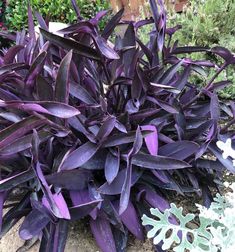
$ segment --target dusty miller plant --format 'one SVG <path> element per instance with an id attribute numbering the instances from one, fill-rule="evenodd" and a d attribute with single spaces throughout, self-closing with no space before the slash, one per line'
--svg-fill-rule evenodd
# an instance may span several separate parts
<path id="1" fill-rule="evenodd" d="M 143 215 L 142 220 L 144 226 L 151 226 L 147 234 L 147 238 L 154 238 L 153 242 L 155 245 L 161 242 L 163 251 L 172 248 L 176 252 L 182 252 L 186 250 L 193 252 L 207 251 L 214 252 L 232 252 L 235 248 L 235 220 L 234 216 L 235 206 L 235 182 L 228 186 L 233 191 L 226 193 L 224 197 L 217 193 L 209 208 L 196 204 L 199 211 L 198 220 L 199 218 L 198 227 L 192 228 L 196 216 L 191 213 L 184 215 L 182 206 L 178 208 L 173 202 L 170 206 L 170 209 L 166 209 L 163 213 L 157 209 L 150 208 L 151 214 L 158 218 L 153 218 Z M 231 146 L 231 139 L 228 139 L 226 142 L 218 141 L 217 145 L 223 152 L 223 159 L 230 157 L 234 158 L 234 151 Z M 224 184 L 227 186 L 228 182 Z"/>

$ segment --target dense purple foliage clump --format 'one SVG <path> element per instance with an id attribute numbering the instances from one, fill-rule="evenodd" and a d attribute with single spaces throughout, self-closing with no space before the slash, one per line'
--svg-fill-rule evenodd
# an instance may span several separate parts
<path id="1" fill-rule="evenodd" d="M 225 48 L 177 47 L 177 42 L 173 42 L 173 35 L 180 27 L 166 28 L 166 14 L 162 1 L 150 0 L 153 18 L 136 22 L 127 22 L 127 28 L 123 37 L 116 36 L 114 46 L 108 41 L 116 26 L 120 25 L 123 9 L 114 16 L 101 33 L 97 24 L 108 13 L 104 10 L 88 21 L 83 20 L 74 1 L 72 1 L 78 17 L 78 22 L 60 31 L 63 37 L 48 32 L 48 26 L 39 13 L 35 13 L 41 28 L 39 37 L 35 36 L 31 7 L 28 12 L 29 20 L 29 30 L 10 34 L 1 32 L 1 36 L 13 41 L 12 47 L 2 49 L 0 55 L 0 218 L 1 238 L 24 216 L 24 220 L 19 231 L 20 238 L 27 240 L 37 236 L 41 240 L 40 251 L 64 251 L 69 223 L 87 216 L 93 235 L 103 252 L 125 251 L 128 231 L 140 240 L 145 239 L 139 217 L 151 207 L 158 208 L 163 211 L 169 207 L 167 196 L 171 190 L 183 196 L 193 192 L 203 197 L 205 206 L 211 203 L 210 188 L 219 188 L 224 169 L 235 172 L 231 159 L 224 160 L 215 143 L 219 139 L 233 137 L 233 132 L 228 130 L 234 121 L 235 105 L 219 101 L 216 91 L 231 83 L 226 80 L 215 84 L 216 76 L 229 65 L 235 63 L 235 56 Z M 216 68 L 216 75 L 200 89 L 190 81 L 190 76 L 195 73 L 200 74 L 205 68 Z M 224 63 L 220 66 L 205 60 L 194 61 L 185 56 L 195 52 L 202 52 L 215 54 L 223 59 Z M 149 34 L 149 44 L 143 44 L 137 36 L 138 29 L 149 23 L 155 23 L 155 29 Z M 2 218 L 4 203 L 10 203 L 13 197 L 18 196 L 12 207 Z M 208 155 L 218 158 L 208 160 Z"/>

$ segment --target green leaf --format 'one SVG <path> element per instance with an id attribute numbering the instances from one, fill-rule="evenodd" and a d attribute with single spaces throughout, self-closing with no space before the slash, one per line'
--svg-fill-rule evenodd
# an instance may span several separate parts
<path id="1" fill-rule="evenodd" d="M 142 216 L 143 225 L 147 225 L 152 226 L 147 235 L 148 238 L 154 238 L 152 243 L 157 244 L 163 241 L 162 249 L 165 250 L 170 249 L 174 245 L 173 251 L 178 252 L 182 252 L 186 249 L 190 251 L 195 248 L 202 248 L 206 251 L 210 251 L 212 245 L 210 241 L 212 236 L 208 230 L 207 231 L 208 227 L 213 221 L 207 218 L 199 217 L 201 223 L 200 227 L 196 229 L 192 229 L 188 228 L 188 224 L 189 224 L 194 220 L 195 216 L 194 214 L 188 214 L 184 216 L 182 212 L 183 208 L 182 207 L 178 208 L 176 206 L 173 202 L 170 209 L 166 209 L 164 213 L 162 213 L 157 209 L 150 208 L 151 214 L 158 218 L 156 220 L 145 215 Z M 168 218 L 173 215 L 179 220 L 179 224 L 171 223 Z M 181 232 L 182 237 L 178 236 Z"/>

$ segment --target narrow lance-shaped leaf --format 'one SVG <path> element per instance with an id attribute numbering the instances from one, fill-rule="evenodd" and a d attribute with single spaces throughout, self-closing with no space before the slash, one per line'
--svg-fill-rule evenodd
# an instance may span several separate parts
<path id="1" fill-rule="evenodd" d="M 126 169 L 121 169 L 118 174 L 111 184 L 105 183 L 99 188 L 99 191 L 103 194 L 110 195 L 114 195 L 121 194 L 122 189 L 126 174 Z M 138 180 L 141 177 L 142 173 L 137 171 L 138 170 L 133 169 L 131 179 L 131 186 L 133 186 Z"/>
<path id="2" fill-rule="evenodd" d="M 30 169 L 30 170 L 25 171 L 18 174 L 2 180 L 0 180 L 0 192 L 2 192 L 13 189 L 14 188 L 19 185 L 24 183 L 36 177 L 34 170 Z"/>
<path id="3" fill-rule="evenodd" d="M 36 79 L 36 90 L 38 97 L 41 101 L 52 101 L 53 99 L 54 91 L 52 85 L 47 82 L 45 78 L 44 78 L 40 75 L 38 75 Z"/>
<path id="4" fill-rule="evenodd" d="M 118 150 L 118 155 L 117 157 L 113 155 L 110 153 L 108 153 L 106 158 L 105 165 L 105 177 L 107 181 L 109 184 L 113 182 L 113 181 L 116 177 L 118 173 L 120 164 L 120 154 Z"/>
<path id="5" fill-rule="evenodd" d="M 124 8 L 123 8 L 115 14 L 107 24 L 104 29 L 102 33 L 102 37 L 104 37 L 106 39 L 110 38 L 109 37 L 112 33 L 117 25 L 120 21 L 122 17 L 124 12 Z"/>
<path id="6" fill-rule="evenodd" d="M 36 130 L 35 129 L 33 133 L 32 144 L 32 150 L 31 148 L 32 156 L 32 166 L 34 169 L 39 182 L 40 182 L 41 187 L 44 194 L 43 201 L 44 205 L 50 210 L 52 211 L 55 216 L 59 218 L 70 219 L 70 216 L 67 204 L 61 192 L 56 193 L 52 194 L 51 189 L 48 184 L 42 171 L 41 165 L 39 162 L 39 147 L 40 143 L 38 135 Z"/>
<path id="7" fill-rule="evenodd" d="M 210 107 L 211 119 L 213 119 L 217 121 L 219 120 L 220 114 L 220 109 L 219 109 L 220 107 L 218 97 L 216 93 L 212 93 L 211 96 Z"/>
<path id="8" fill-rule="evenodd" d="M 2 230 L 2 225 L 3 211 L 3 207 L 5 199 L 5 193 L 4 192 L 0 192 L 0 234 Z"/>
<path id="9" fill-rule="evenodd" d="M 30 68 L 29 71 L 28 75 L 26 77 L 26 83 L 28 86 L 32 86 L 33 85 L 36 78 L 43 69 L 44 68 L 44 64 L 46 59 L 47 53 L 46 51 L 42 51 L 36 58 Z"/>
<path id="10" fill-rule="evenodd" d="M 96 50 L 90 47 L 80 43 L 71 39 L 65 38 L 48 32 L 42 29 L 40 29 L 40 31 L 45 39 L 46 39 L 56 45 L 68 50 L 73 50 L 74 52 L 75 53 L 85 57 L 90 58 L 96 60 L 100 60 L 100 57 Z"/>
<path id="11" fill-rule="evenodd" d="M 184 141 L 177 141 L 173 143 L 166 144 L 159 148 L 159 155 L 162 155 L 181 160 L 183 160 L 196 153 L 199 148 L 199 146 L 197 143 L 190 141 L 186 141 L 186 140 Z"/>
<path id="12" fill-rule="evenodd" d="M 127 133 L 125 133 L 115 134 L 111 136 L 106 140 L 103 143 L 102 147 L 110 147 L 117 146 L 122 144 L 133 143 L 135 141 L 136 133 L 135 131 L 131 131 Z M 143 138 L 144 137 L 147 135 L 152 133 L 152 131 L 147 131 L 146 130 L 142 131 Z"/>
<path id="13" fill-rule="evenodd" d="M 51 184 L 57 187 L 65 188 L 69 190 L 81 190 L 85 188 L 86 188 L 87 185 L 91 176 L 90 172 L 87 171 L 82 169 L 78 169 L 74 170 L 64 171 L 45 176 L 47 182 L 51 185 Z"/>
<path id="14" fill-rule="evenodd" d="M 148 169 L 165 170 L 177 169 L 181 169 L 191 167 L 188 163 L 172 158 L 161 156 L 154 156 L 146 154 L 142 154 L 140 153 L 133 156 L 131 161 L 134 165 Z"/>
<path id="15" fill-rule="evenodd" d="M 108 59 L 119 59 L 119 56 L 114 49 L 111 48 L 107 43 L 105 39 L 100 36 L 95 36 L 97 37 L 93 37 L 95 43 L 97 47 L 101 54 L 107 58 Z"/>
<path id="16" fill-rule="evenodd" d="M 55 87 L 55 97 L 56 101 L 68 104 L 69 94 L 69 74 L 70 66 L 72 58 L 73 51 L 72 50 L 68 52 L 68 53 L 62 60 L 58 70 Z"/>
<path id="17" fill-rule="evenodd" d="M 25 111 L 42 113 L 52 115 L 61 118 L 69 118 L 79 114 L 81 113 L 75 108 L 71 106 L 64 103 L 47 101 L 33 102 L 24 102 L 17 101 L 7 102 L 0 100 L 0 107 L 13 108 Z"/>
<path id="18" fill-rule="evenodd" d="M 31 143 L 32 141 L 32 134 L 28 134 L 28 135 L 21 137 L 13 142 L 9 144 L 7 144 L 3 147 L 0 150 L 0 155 L 10 155 L 23 151 L 32 147 Z M 47 140 L 51 135 L 51 133 L 50 132 L 41 130 L 41 131 L 38 132 L 40 142 L 43 142 Z"/>
<path id="19" fill-rule="evenodd" d="M 4 147 L 7 144 L 9 144 L 13 142 L 18 138 L 22 137 L 33 129 L 44 124 L 45 124 L 45 120 L 40 119 L 34 116 L 31 116 L 16 123 L 15 123 L 8 127 L 0 131 L 0 148 Z"/>
<path id="20" fill-rule="evenodd" d="M 28 25 L 30 37 L 35 41 L 36 41 L 35 31 L 34 27 L 34 23 L 32 11 L 30 4 L 28 4 Z"/>
<path id="21" fill-rule="evenodd" d="M 76 0 L 71 0 L 71 3 L 76 14 L 79 20 L 80 19 L 81 19 L 80 11 L 77 4 Z"/>
<path id="22" fill-rule="evenodd" d="M 58 223 L 57 223 L 55 232 L 54 237 L 53 246 L 54 244 L 53 251 L 54 252 L 64 252 L 69 229 L 69 222 L 66 220 L 61 219 Z"/>
<path id="23" fill-rule="evenodd" d="M 31 239 L 36 236 L 39 236 L 43 228 L 48 224 L 50 220 L 48 216 L 38 210 L 35 209 L 31 211 L 31 212 L 24 220 L 20 228 L 19 233 L 20 237 L 25 240 L 27 240 Z"/>
<path id="24" fill-rule="evenodd" d="M 127 166 L 125 178 L 123 185 L 120 199 L 120 203 L 119 214 L 122 214 L 127 208 L 129 203 L 131 187 L 132 175 L 132 166 L 131 159 L 132 161 L 132 156 L 137 154 L 141 148 L 143 143 L 143 138 L 140 129 L 139 125 L 136 132 L 136 134 L 135 141 L 134 141 L 132 149 L 130 151 L 127 156 Z"/>
<path id="25" fill-rule="evenodd" d="M 22 50 L 25 47 L 21 45 L 16 45 L 12 47 L 8 49 L 8 50 L 4 57 L 4 62 L 5 64 L 9 64 L 13 63 L 14 60 L 18 52 Z"/>
<path id="26" fill-rule="evenodd" d="M 135 208 L 131 201 L 130 200 L 127 208 L 120 216 L 121 219 L 124 224 L 128 229 L 136 238 L 140 240 L 144 240 L 143 232 L 141 224 L 140 224 L 138 216 Z M 116 209 L 118 208 L 118 202 L 115 202 L 113 203 Z"/>
<path id="27" fill-rule="evenodd" d="M 104 139 L 111 133 L 115 126 L 116 120 L 116 118 L 114 117 L 110 117 L 106 119 L 100 128 L 98 132 L 96 137 L 98 141 L 102 141 Z"/>
<path id="28" fill-rule="evenodd" d="M 64 162 L 61 168 L 61 170 L 70 170 L 81 166 L 87 162 L 97 151 L 99 147 L 95 144 L 90 142 L 87 142 L 75 150 L 69 155 L 68 156 Z"/>
<path id="29" fill-rule="evenodd" d="M 142 128 L 140 129 L 144 130 L 148 130 L 153 132 L 152 133 L 144 137 L 145 142 L 147 146 L 148 150 L 150 154 L 156 156 L 158 153 L 158 137 L 157 128 L 155 126 L 151 125 L 145 125 L 140 127 Z"/>
<path id="30" fill-rule="evenodd" d="M 90 224 L 91 230 L 93 234 L 98 245 L 103 252 L 108 252 L 113 251 L 111 252 L 116 252 L 116 248 L 112 232 L 109 222 L 105 219 L 100 217 L 99 216 L 96 220 L 90 219 Z"/>
<path id="31" fill-rule="evenodd" d="M 3 74 L 8 72 L 13 71 L 24 69 L 26 69 L 29 67 L 24 63 L 11 63 L 13 64 L 8 64 L 0 67 L 0 75 L 4 75 Z"/>

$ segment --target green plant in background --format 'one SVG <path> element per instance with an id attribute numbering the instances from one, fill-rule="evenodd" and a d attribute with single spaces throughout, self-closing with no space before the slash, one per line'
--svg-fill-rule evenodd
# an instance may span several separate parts
<path id="1" fill-rule="evenodd" d="M 218 45 L 226 47 L 235 53 L 235 0 L 190 0 L 183 13 L 177 13 L 168 6 L 168 27 L 173 27 L 177 25 L 182 25 L 183 29 L 178 30 L 174 35 L 180 46 L 190 45 L 193 46 L 205 46 L 212 47 Z M 235 99 L 235 82 L 234 65 L 226 69 L 215 81 L 222 81 L 225 77 L 234 84 L 218 92 L 221 98 L 230 99 Z M 149 35 L 153 28 L 153 25 L 149 25 L 139 29 L 139 34 L 143 42 L 147 42 Z M 203 82 L 200 75 L 194 75 L 189 81 L 199 84 Z M 207 59 L 212 61 L 219 65 L 221 64 L 221 61 L 208 53 Z M 148 3 L 143 7 L 141 7 L 140 12 L 143 18 L 145 13 L 148 12 L 149 6 Z M 190 58 L 197 60 L 202 57 L 202 53 L 196 53 Z M 205 78 L 207 78 L 214 75 L 214 70 L 205 72 Z"/>
<path id="2" fill-rule="evenodd" d="M 180 45 L 198 45 L 211 47 L 217 45 L 223 46 L 229 49 L 233 52 L 235 52 L 235 0 L 191 0 L 181 15 L 169 9 L 169 22 L 170 26 L 174 26 L 177 24 L 183 25 L 184 29 L 180 30 L 175 34 L 175 38 L 179 41 Z M 234 84 L 220 92 L 221 98 L 234 99 L 235 97 L 235 80 L 234 67 L 229 67 L 224 74 Z M 219 64 L 221 63 L 218 59 L 212 58 L 209 54 L 207 59 L 211 59 Z M 200 54 L 194 55 L 194 59 L 201 58 Z M 215 73 L 208 72 L 207 75 L 212 75 Z M 221 80 L 221 76 L 217 80 Z M 197 82 L 197 79 L 193 80 Z"/>
<path id="3" fill-rule="evenodd" d="M 76 15 L 73 9 L 71 4 L 71 0 L 9 0 L 8 5 L 6 9 L 5 17 L 7 25 L 10 30 L 20 30 L 24 27 L 27 27 L 27 22 L 28 18 L 27 13 L 27 6 L 29 2 L 33 10 L 37 10 L 44 18 L 48 16 L 50 21 L 57 21 L 65 23 L 72 23 L 76 21 Z M 109 9 L 109 5 L 108 1 L 104 0 L 93 1 L 87 0 L 78 0 L 77 2 L 81 12 L 81 14 L 84 18 L 88 19 L 94 16 L 98 11 L 103 10 Z M 105 20 L 100 25 L 102 29 L 104 25 Z"/>
<path id="4" fill-rule="evenodd" d="M 235 0 L 191 0 L 188 5 L 182 14 L 178 14 L 172 11 L 170 11 L 169 21 L 171 25 L 178 24 L 182 25 L 185 28 L 179 32 L 177 36 L 179 40 L 182 45 L 190 43 L 192 45 L 200 45 L 207 46 L 216 45 L 225 46 L 231 50 L 235 52 L 235 42 L 234 38 L 235 32 Z"/>
<path id="5" fill-rule="evenodd" d="M 191 252 L 201 252 L 205 251 L 212 252 L 233 252 L 235 248 L 235 220 L 234 216 L 235 206 L 235 182 L 230 187 L 233 191 L 233 193 L 229 192 L 224 196 L 217 194 L 209 209 L 200 205 L 197 206 L 200 213 L 198 217 L 199 220 L 198 227 L 194 228 L 195 224 L 195 215 L 191 214 L 183 215 L 183 207 L 178 208 L 173 202 L 170 209 L 166 209 L 164 213 L 162 213 L 157 209 L 150 209 L 151 214 L 155 216 L 156 220 L 145 215 L 142 216 L 143 225 L 147 225 L 152 227 L 148 232 L 147 236 L 150 238 L 156 237 L 153 240 L 154 245 L 163 242 L 162 249 L 167 250 L 171 248 L 176 252 L 184 252 L 186 248 Z M 176 216 L 178 223 L 172 221 Z"/>

